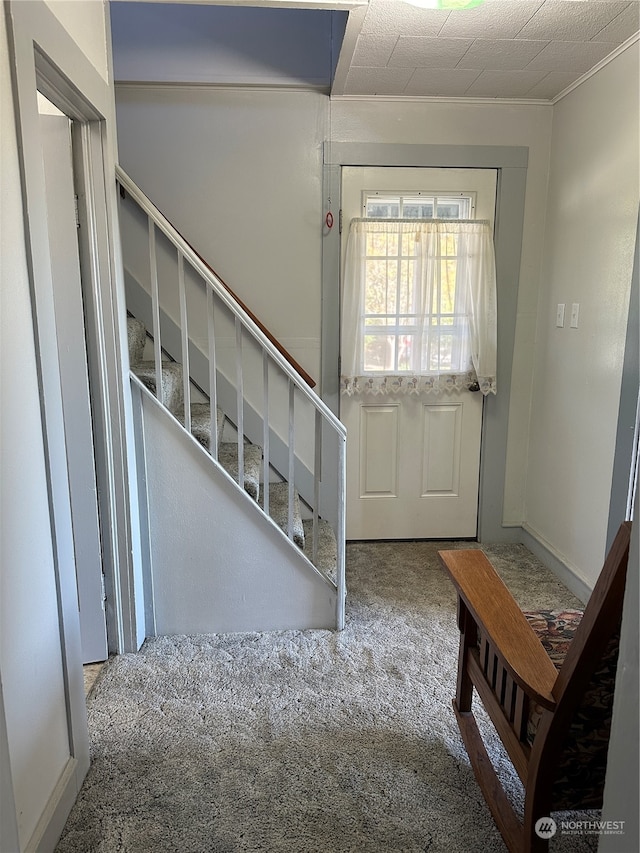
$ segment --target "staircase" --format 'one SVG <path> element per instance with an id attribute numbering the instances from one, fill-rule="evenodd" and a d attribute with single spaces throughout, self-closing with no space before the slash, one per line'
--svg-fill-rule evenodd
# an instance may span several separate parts
<path id="1" fill-rule="evenodd" d="M 147 634 L 344 627 L 344 428 L 288 361 L 212 271 L 125 174 L 118 170 L 121 198 L 120 217 L 127 291 L 129 356 L 140 468 L 138 490 L 147 497 L 140 528 L 149 531 L 146 589 Z"/>

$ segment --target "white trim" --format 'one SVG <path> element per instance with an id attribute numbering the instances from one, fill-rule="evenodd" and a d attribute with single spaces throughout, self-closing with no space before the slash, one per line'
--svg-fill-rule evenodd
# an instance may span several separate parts
<path id="1" fill-rule="evenodd" d="M 6 723 L 5 708 L 1 672 L 0 673 L 0 798 L 2 819 L 0 821 L 0 850 L 19 850 L 19 836 L 11 764 L 9 750 L 9 743 Z"/>
<path id="2" fill-rule="evenodd" d="M 115 87 L 168 88 L 194 88 L 198 89 L 207 88 L 218 90 L 266 91 L 308 91 L 328 95 L 330 91 L 330 84 L 324 79 L 312 78 L 298 82 L 293 81 L 280 83 L 275 79 L 259 83 L 253 81 L 249 83 L 238 82 L 234 83 L 230 80 L 221 82 L 205 81 L 167 81 L 119 80 L 115 83 Z"/>
<path id="3" fill-rule="evenodd" d="M 75 758 L 70 758 L 67 763 L 56 786 L 53 791 L 31 837 L 25 846 L 24 853 L 38 853 L 42 851 L 54 849 L 61 834 L 82 783 L 84 774 L 80 770 L 78 763 Z"/>
<path id="4" fill-rule="evenodd" d="M 218 83 L 208 82 L 186 81 L 175 82 L 171 81 L 160 82 L 154 81 L 134 81 L 118 80 L 114 82 L 116 92 L 120 89 L 142 89 L 146 91 L 183 90 L 187 91 L 194 90 L 211 89 L 216 91 L 243 92 L 305 92 L 329 94 L 329 87 L 325 80 L 316 86 L 307 83 L 284 83 L 280 84 L 270 83 L 261 84 L 254 82 L 247 84 Z"/>
<path id="5" fill-rule="evenodd" d="M 484 104 L 499 105 L 528 105 L 551 106 L 553 101 L 546 99 L 506 98 L 476 98 L 465 96 L 456 97 L 450 96 L 390 95 L 355 95 L 335 94 L 331 93 L 331 100 L 338 101 L 388 102 L 415 103 L 452 103 L 457 105 L 468 104 L 480 105 Z"/>
<path id="6" fill-rule="evenodd" d="M 560 552 L 534 528 L 526 522 L 521 527 L 523 535 L 521 539 L 522 543 L 549 568 L 566 587 L 582 602 L 586 604 L 592 592 L 592 587 L 578 568 L 569 562 L 565 555 Z"/>
<path id="7" fill-rule="evenodd" d="M 191 4 L 198 5 L 252 6 L 259 7 L 312 9 L 340 11 L 350 11 L 362 6 L 367 7 L 369 0 L 188 0 Z M 161 3 L 175 3 L 177 0 L 138 0 L 138 2 Z M 128 2 L 128 0 L 112 0 L 112 2 Z"/>

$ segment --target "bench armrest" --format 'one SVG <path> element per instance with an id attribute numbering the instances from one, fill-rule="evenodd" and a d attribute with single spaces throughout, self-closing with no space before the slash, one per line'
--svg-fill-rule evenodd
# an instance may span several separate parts
<path id="1" fill-rule="evenodd" d="M 552 692 L 557 676 L 556 669 L 516 602 L 482 551 L 478 549 L 439 551 L 439 556 L 457 591 L 460 599 L 469 611 L 481 634 L 487 637 L 501 662 L 513 679 L 529 697 L 545 708 L 553 709 L 556 703 Z"/>

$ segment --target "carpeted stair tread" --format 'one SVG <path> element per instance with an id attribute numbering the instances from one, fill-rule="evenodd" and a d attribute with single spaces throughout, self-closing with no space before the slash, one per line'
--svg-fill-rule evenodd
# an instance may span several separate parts
<path id="1" fill-rule="evenodd" d="M 210 450 L 211 428 L 210 404 L 207 402 L 197 402 L 191 404 L 191 432 L 196 439 L 208 450 Z M 220 445 L 225 416 L 220 407 L 217 410 L 217 426 L 218 448 Z M 179 421 L 184 425 L 184 415 L 181 411 L 177 416 Z"/>
<path id="2" fill-rule="evenodd" d="M 269 514 L 274 521 L 288 534 L 288 482 L 269 483 Z M 300 510 L 300 503 L 298 494 L 294 491 L 293 522 L 293 540 L 300 548 L 304 548 L 304 530 Z M 262 498 L 259 505 L 263 506 Z"/>
<path id="3" fill-rule="evenodd" d="M 317 559 L 314 565 L 335 584 L 337 576 L 337 542 L 333 529 L 327 521 L 319 520 L 318 525 L 318 536 Z M 304 537 L 304 553 L 313 564 L 313 519 L 305 519 L 303 523 Z"/>
<path id="4" fill-rule="evenodd" d="M 128 346 L 130 365 L 132 368 L 142 360 L 147 337 L 146 332 L 146 328 L 142 322 L 133 317 L 127 317 Z"/>
<path id="5" fill-rule="evenodd" d="M 244 489 L 254 500 L 258 501 L 262 456 L 262 448 L 257 445 L 244 443 Z M 237 483 L 238 477 L 238 447 L 236 442 L 223 442 L 219 445 L 218 456 L 218 461 Z"/>
<path id="6" fill-rule="evenodd" d="M 172 413 L 179 413 L 184 407 L 182 365 L 176 362 L 162 361 L 163 403 Z M 135 374 L 152 393 L 156 394 L 156 381 L 155 362 L 150 360 L 137 363 L 132 369 Z"/>

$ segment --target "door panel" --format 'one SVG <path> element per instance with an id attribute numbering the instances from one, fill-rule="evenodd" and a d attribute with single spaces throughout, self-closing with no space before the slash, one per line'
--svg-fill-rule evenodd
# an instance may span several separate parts
<path id="1" fill-rule="evenodd" d="M 422 411 L 423 420 L 422 461 L 423 481 L 421 497 L 445 495 L 459 496 L 462 403 L 458 402 L 450 405 L 424 405 Z"/>
<path id="2" fill-rule="evenodd" d="M 398 419 L 398 406 L 369 406 L 363 405 L 360 410 L 360 497 L 397 497 Z"/>
<path id="3" fill-rule="evenodd" d="M 108 656 L 102 575 L 102 552 L 98 505 L 92 417 L 88 373 L 82 289 L 75 209 L 70 127 L 69 119 L 63 115 L 40 115 L 44 163 L 51 266 L 55 311 L 72 516 L 83 663 L 105 660 Z"/>
<path id="4" fill-rule="evenodd" d="M 341 398 L 341 418 L 347 429 L 347 539 L 438 538 L 471 538 L 476 537 L 480 452 L 483 406 L 482 394 L 464 391 L 437 395 L 380 397 L 365 395 Z M 495 208 L 496 171 L 492 170 L 344 168 L 342 202 L 344 224 L 343 237 L 343 261 L 350 220 L 363 215 L 362 192 L 378 190 L 400 193 L 436 191 L 440 194 L 469 191 L 476 194 L 475 218 L 493 221 Z"/>
<path id="5" fill-rule="evenodd" d="M 391 405 L 369 405 L 366 400 L 350 399 L 343 416 L 347 431 L 347 527 L 349 539 L 435 538 L 472 538 L 476 535 L 481 424 L 483 407 L 481 395 L 463 392 L 428 402 L 413 397 L 400 400 Z"/>

